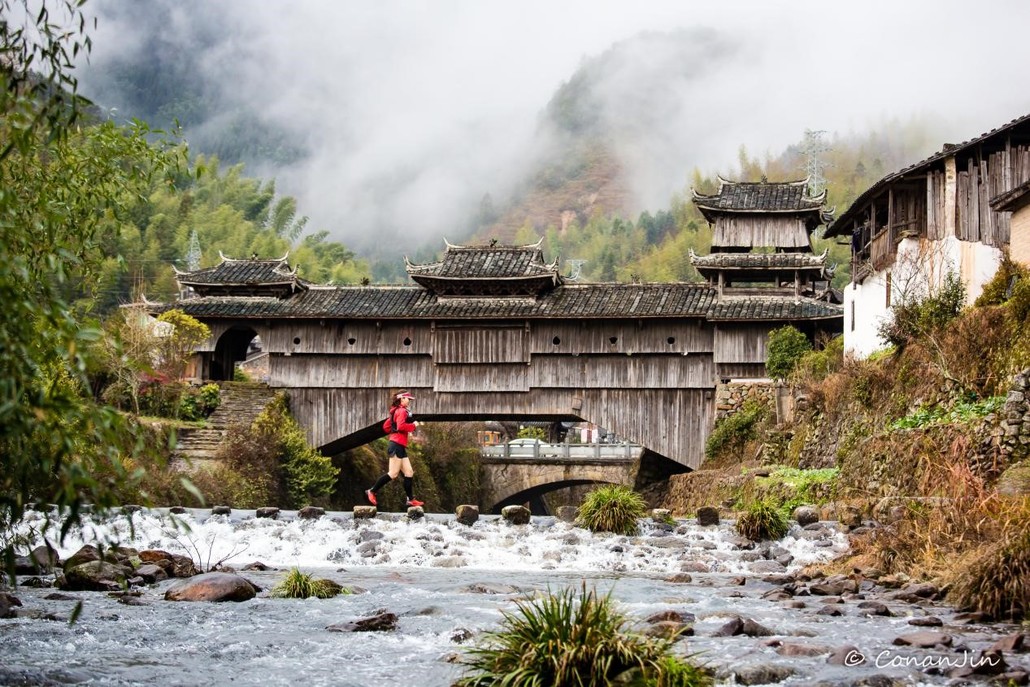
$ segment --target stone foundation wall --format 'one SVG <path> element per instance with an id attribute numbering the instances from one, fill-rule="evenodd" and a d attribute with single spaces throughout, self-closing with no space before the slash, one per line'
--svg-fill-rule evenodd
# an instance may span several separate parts
<path id="1" fill-rule="evenodd" d="M 732 415 L 737 412 L 746 401 L 753 398 L 758 399 L 771 403 L 775 401 L 777 386 L 769 382 L 731 382 L 729 383 L 720 383 L 716 389 L 716 420 Z"/>

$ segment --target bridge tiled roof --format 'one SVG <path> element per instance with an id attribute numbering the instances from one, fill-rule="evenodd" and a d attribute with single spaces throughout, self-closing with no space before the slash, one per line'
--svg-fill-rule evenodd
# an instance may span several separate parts
<path id="1" fill-rule="evenodd" d="M 538 298 L 486 297 L 439 297 L 419 287 L 405 286 L 376 286 L 316 287 L 285 299 L 270 297 L 243 298 L 218 296 L 184 300 L 173 306 L 197 318 L 319 318 L 386 319 L 429 318 L 443 319 L 494 318 L 619 318 L 698 317 L 714 320 L 819 319 L 842 317 L 843 309 L 821 301 L 776 297 L 741 297 L 718 299 L 716 288 L 703 284 L 676 283 L 672 284 L 580 284 L 566 285 Z"/>
<path id="2" fill-rule="evenodd" d="M 674 284 L 584 284 L 566 285 L 539 297 L 461 297 L 439 296 L 417 286 L 380 286 L 316 287 L 286 299 L 266 298 L 210 297 L 189 299 L 178 302 L 175 307 L 195 317 L 284 318 L 398 318 L 425 317 L 445 319 L 524 317 L 531 318 L 705 316 L 717 298 L 717 291 L 706 284 Z"/>
<path id="3" fill-rule="evenodd" d="M 841 306 L 806 298 L 796 299 L 784 297 L 741 296 L 743 297 L 726 297 L 717 302 L 708 314 L 708 319 L 712 321 L 802 320 L 843 318 L 843 310 Z"/>

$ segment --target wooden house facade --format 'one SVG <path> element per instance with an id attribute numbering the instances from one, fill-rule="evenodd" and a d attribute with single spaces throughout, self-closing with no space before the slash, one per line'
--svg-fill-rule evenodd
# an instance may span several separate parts
<path id="1" fill-rule="evenodd" d="M 863 357 L 884 345 L 877 332 L 880 324 L 890 317 L 891 307 L 907 299 L 924 297 L 939 287 L 948 271 L 959 275 L 971 303 L 998 269 L 1003 253 L 1013 242 L 1013 217 L 1024 204 L 1020 199 L 1030 178 L 1030 114 L 959 145 L 946 144 L 938 154 L 883 178 L 864 193 L 827 229 L 826 236 L 849 237 L 852 250 L 852 281 L 844 291 L 845 351 Z"/>

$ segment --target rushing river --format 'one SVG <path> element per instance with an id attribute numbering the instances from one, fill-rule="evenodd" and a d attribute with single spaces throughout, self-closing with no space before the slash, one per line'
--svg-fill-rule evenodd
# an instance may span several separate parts
<path id="1" fill-rule="evenodd" d="M 173 579 L 144 589 L 139 605 L 127 605 L 102 592 L 69 593 L 83 602 L 82 614 L 73 625 L 67 622 L 76 601 L 46 599 L 55 589 L 20 586 L 14 592 L 25 604 L 18 619 L 0 620 L 0 685 L 162 685 L 447 686 L 462 673 L 454 659 L 485 631 L 497 628 L 502 614 L 524 595 L 586 585 L 611 594 L 625 614 L 640 621 L 667 610 L 695 616 L 694 634 L 675 645 L 721 673 L 720 684 L 741 684 L 730 673 L 754 666 L 788 667 L 793 673 L 779 685 L 892 684 L 944 684 L 949 680 L 932 667 L 954 666 L 1016 629 L 1010 626 L 949 626 L 955 610 L 933 604 L 913 605 L 894 600 L 868 583 L 866 597 L 880 599 L 891 608 L 892 616 L 863 615 L 857 608 L 860 597 L 841 599 L 842 617 L 820 614 L 827 599 L 801 595 L 791 602 L 762 597 L 775 589 L 776 558 L 787 563 L 787 572 L 843 554 L 848 541 L 830 522 L 809 530 L 794 527 L 771 553 L 743 548 L 730 523 L 708 528 L 684 519 L 671 526 L 642 520 L 639 537 L 596 534 L 550 518 L 534 518 L 529 526 L 514 526 L 488 515 L 470 527 L 438 514 L 412 521 L 400 514 L 381 514 L 373 520 L 354 520 L 349 513 L 330 513 L 318 520 L 300 520 L 285 511 L 278 520 L 253 518 L 253 512 L 238 511 L 227 517 L 196 511 L 178 516 L 146 511 L 92 522 L 69 536 L 59 550 L 64 559 L 86 542 L 117 539 L 127 546 L 190 554 L 205 567 L 220 561 L 237 569 L 258 560 L 274 570 L 240 572 L 266 591 L 244 603 L 193 603 L 162 600 Z M 366 591 L 325 600 L 270 599 L 266 593 L 293 567 Z M 943 617 L 944 628 L 929 628 L 955 635 L 954 647 L 920 650 L 892 645 L 894 637 L 922 629 L 908 624 L 913 617 Z M 867 659 L 860 666 L 829 665 L 826 654 L 787 657 L 776 652 L 780 642 L 833 649 L 851 644 Z M 326 626 L 368 618 L 385 610 L 400 616 L 393 632 L 329 633 Z M 775 637 L 712 636 L 734 616 L 749 618 L 772 630 Z M 43 516 L 31 511 L 22 526 L 23 535 L 40 526 Z M 1005 655 L 1011 666 L 1027 655 Z"/>

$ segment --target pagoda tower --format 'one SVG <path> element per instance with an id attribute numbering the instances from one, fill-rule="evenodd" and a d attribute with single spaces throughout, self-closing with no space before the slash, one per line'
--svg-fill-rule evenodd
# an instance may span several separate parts
<path id="1" fill-rule="evenodd" d="M 716 287 L 720 297 L 769 297 L 824 300 L 835 304 L 840 302 L 830 287 L 833 268 L 826 265 L 826 253 L 814 254 L 810 236 L 818 226 L 832 220 L 832 211 L 824 211 L 825 190 L 816 196 L 808 196 L 808 180 L 781 182 L 734 182 L 719 177 L 720 192 L 710 196 L 693 191 L 694 202 L 714 230 L 710 255 L 700 257 L 691 251 L 691 262 L 708 283 Z"/>

